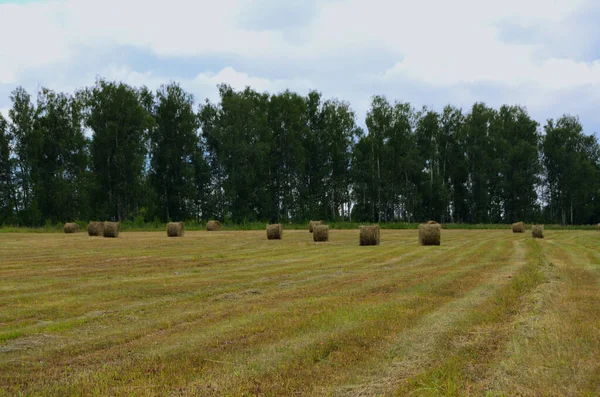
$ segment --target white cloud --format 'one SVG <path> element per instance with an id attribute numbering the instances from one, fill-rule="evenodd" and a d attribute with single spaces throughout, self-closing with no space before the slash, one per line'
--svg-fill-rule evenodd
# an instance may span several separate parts
<path id="1" fill-rule="evenodd" d="M 161 0 L 107 0 L 100 2 L 93 0 L 68 0 L 68 10 L 66 14 L 66 22 L 77 35 L 71 38 L 79 44 L 88 45 L 93 40 L 148 49 L 161 56 L 190 56 L 224 51 L 249 56 L 258 56 L 268 54 L 272 49 L 283 46 L 282 34 L 278 32 L 262 32 L 242 30 L 235 24 L 243 5 L 251 4 L 251 0 L 190 1 L 182 0 L 165 1 Z M 93 14 L 93 18 L 88 17 Z"/>
<path id="2" fill-rule="evenodd" d="M 213 87 L 221 83 L 225 83 L 237 90 L 241 90 L 248 86 L 258 91 L 262 91 L 275 92 L 284 90 L 288 88 L 297 91 L 307 91 L 313 88 L 317 88 L 308 80 L 304 79 L 278 80 L 250 76 L 246 73 L 238 72 L 231 67 L 226 67 L 218 73 L 201 73 L 197 75 L 193 81 L 196 84 Z"/>
<path id="3" fill-rule="evenodd" d="M 218 100 L 218 92 L 217 85 L 223 83 L 227 84 L 238 90 L 242 90 L 248 86 L 259 92 L 278 92 L 287 89 L 305 93 L 314 88 L 314 84 L 307 80 L 301 79 L 286 80 L 282 79 L 270 79 L 262 77 L 251 76 L 247 73 L 237 72 L 233 67 L 226 67 L 217 73 L 206 72 L 200 73 L 194 78 L 190 79 L 173 77 L 173 76 L 156 75 L 150 72 L 141 73 L 131 70 L 126 66 L 111 65 L 103 71 L 102 76 L 109 80 L 123 81 L 133 86 L 140 86 L 145 85 L 154 90 L 170 81 L 174 80 L 187 90 L 195 94 L 198 99 L 203 100 L 207 98 L 213 101 Z"/>
<path id="4" fill-rule="evenodd" d="M 570 86 L 600 82 L 600 68 L 598 63 L 575 62 L 569 59 L 548 59 L 540 61 L 535 58 L 536 47 L 530 45 L 508 44 L 500 41 L 497 24 L 510 18 L 516 24 L 525 26 L 541 20 L 556 21 L 567 17 L 582 5 L 582 1 L 561 0 L 552 2 L 540 1 L 514 1 L 493 2 L 474 0 L 463 0 L 451 2 L 424 1 L 400 4 L 379 18 L 373 13 L 386 3 L 381 0 L 377 4 L 361 7 L 364 2 L 356 0 L 355 4 L 345 3 L 343 19 L 348 21 L 348 27 L 359 14 L 367 21 L 373 21 L 364 25 L 355 40 L 365 40 L 373 42 L 387 42 L 386 47 L 392 48 L 400 54 L 402 59 L 381 75 L 385 78 L 410 77 L 432 85 L 449 85 L 481 82 L 516 85 L 525 84 L 536 84 L 542 87 L 558 89 Z M 332 18 L 328 18 L 320 25 L 327 26 Z M 375 21 L 386 27 L 376 28 Z M 332 14 L 340 11 L 333 9 Z"/>
<path id="5" fill-rule="evenodd" d="M 538 62 L 528 57 L 527 51 L 514 48 L 510 49 L 505 48 L 504 51 L 498 51 L 496 56 L 483 56 L 468 63 L 460 60 L 462 54 L 423 54 L 408 56 L 383 74 L 383 79 L 392 79 L 399 76 L 409 76 L 434 85 L 453 85 L 463 83 L 474 83 L 479 82 L 505 84 L 514 86 L 523 85 L 536 85 L 544 89 L 561 89 L 576 86 L 600 83 L 600 62 L 578 62 L 568 59 L 550 59 Z M 509 61 L 502 62 L 504 56 L 508 56 Z"/>
<path id="6" fill-rule="evenodd" d="M 175 0 L 167 2 L 163 0 L 65 0 L 61 2 L 33 3 L 25 5 L 0 5 L 0 37 L 11 37 L 0 42 L 0 54 L 5 61 L 0 64 L 0 83 L 14 83 L 23 69 L 61 62 L 70 59 L 74 48 L 114 45 L 129 46 L 147 50 L 161 56 L 187 57 L 208 54 L 228 53 L 240 57 L 270 61 L 277 58 L 313 62 L 322 57 L 372 48 L 394 54 L 399 62 L 385 73 L 390 76 L 396 73 L 406 74 L 432 84 L 454 84 L 458 82 L 492 81 L 515 84 L 535 78 L 536 83 L 562 86 L 571 82 L 558 83 L 553 72 L 560 68 L 561 76 L 587 71 L 575 81 L 595 81 L 599 73 L 596 67 L 559 59 L 547 61 L 541 65 L 535 64 L 533 57 L 535 47 L 505 44 L 499 40 L 495 24 L 508 19 L 524 26 L 542 21 L 558 21 L 574 12 L 583 4 L 581 0 L 530 1 L 514 0 L 502 1 L 460 0 L 451 2 L 434 0 L 412 1 L 367 0 L 325 1 L 320 4 L 316 18 L 306 27 L 306 37 L 302 43 L 289 43 L 281 30 L 249 30 L 241 28 L 237 22 L 252 5 L 252 0 L 195 1 Z"/>
<path id="7" fill-rule="evenodd" d="M 0 10 L 0 84 L 9 84 L 18 82 L 18 77 L 22 70 L 32 66 L 41 67 L 57 62 L 67 60 L 71 54 L 68 44 L 63 39 L 67 33 L 66 28 L 60 25 L 57 19 L 60 13 L 62 6 L 57 3 L 34 3 L 24 5 L 2 4 Z"/>
<path id="8" fill-rule="evenodd" d="M 546 117 L 558 107 L 590 109 L 588 99 L 571 96 L 569 103 L 561 103 L 560 93 L 600 85 L 600 61 L 586 62 L 561 57 L 561 51 L 556 55 L 539 49 L 535 43 L 504 42 L 498 26 L 507 24 L 535 29 L 560 25 L 589 6 L 588 0 L 458 0 L 452 1 L 430 0 L 312 0 L 310 13 L 303 14 L 303 23 L 268 23 L 262 30 L 259 24 L 243 24 L 243 20 L 263 21 L 251 13 L 266 13 L 269 2 L 250 0 L 193 1 L 179 0 L 57 0 L 23 5 L 0 5 L 0 85 L 30 84 L 39 78 L 41 83 L 55 89 L 69 91 L 92 82 L 96 75 L 154 88 L 171 80 L 177 81 L 201 99 L 205 96 L 215 100 L 217 83 L 225 82 L 240 90 L 248 85 L 260 91 L 279 91 L 288 88 L 303 92 L 311 88 L 323 90 L 325 96 L 336 94 L 363 111 L 371 95 L 383 92 L 392 98 L 414 101 L 415 105 L 438 103 L 440 94 L 448 101 L 508 101 L 525 105 Z M 163 60 L 183 65 L 190 59 L 219 57 L 237 62 L 223 61 L 219 66 L 199 67 L 188 77 L 182 78 L 163 69 L 158 73 L 151 63 L 140 70 L 127 63 L 128 52 L 120 58 L 92 63 L 92 67 L 77 67 L 106 48 L 125 50 L 130 48 L 153 54 Z M 471 89 L 477 85 L 500 87 L 491 98 Z M 568 45 L 568 41 L 556 37 L 556 47 Z M 6 98 L 0 98 L 0 106 L 6 106 Z"/>
<path id="9" fill-rule="evenodd" d="M 126 65 L 113 65 L 108 66 L 101 75 L 104 78 L 108 80 L 121 81 L 133 86 L 141 86 L 145 85 L 153 89 L 158 88 L 161 84 L 168 83 L 168 81 L 155 76 L 154 76 L 152 72 L 144 72 L 142 73 L 130 70 Z"/>

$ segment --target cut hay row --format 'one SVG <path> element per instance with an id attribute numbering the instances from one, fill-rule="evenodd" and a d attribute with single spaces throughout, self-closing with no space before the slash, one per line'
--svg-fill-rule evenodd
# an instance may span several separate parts
<path id="1" fill-rule="evenodd" d="M 184 223 L 182 222 L 169 222 L 167 226 L 167 236 L 170 237 L 183 237 L 184 235 L 185 230 Z"/>
<path id="2" fill-rule="evenodd" d="M 282 238 L 282 233 L 283 229 L 281 224 L 272 224 L 267 226 L 266 230 L 267 234 L 267 239 L 270 240 L 281 240 Z"/>
<path id="3" fill-rule="evenodd" d="M 424 246 L 439 246 L 441 242 L 441 225 L 433 221 L 427 222 L 429 223 L 419 225 L 419 243 Z"/>
<path id="4" fill-rule="evenodd" d="M 329 241 L 329 226 L 327 225 L 317 225 L 314 227 L 313 234 L 313 241 L 316 242 L 325 242 Z"/>
<path id="5" fill-rule="evenodd" d="M 416 230 L 385 230 L 381 247 L 359 247 L 355 242 L 359 229 L 334 231 L 335 244 L 320 245 L 308 241 L 305 230 L 286 234 L 286 242 L 267 241 L 261 231 L 232 231 L 228 234 L 199 232 L 209 244 L 187 239 L 166 240 L 164 224 L 158 233 L 131 232 L 122 240 L 100 240 L 91 248 L 92 237 L 49 234 L 0 235 L 0 266 L 3 311 L 0 352 L 0 395 L 170 395 L 268 395 L 341 395 L 508 395 L 555 396 L 597 395 L 600 311 L 596 248 L 599 235 L 584 231 L 552 231 L 555 244 L 532 244 L 529 236 L 508 234 L 509 224 L 502 230 L 443 230 L 446 249 L 427 249 L 416 244 Z M 532 305 L 543 308 L 532 315 Z"/>

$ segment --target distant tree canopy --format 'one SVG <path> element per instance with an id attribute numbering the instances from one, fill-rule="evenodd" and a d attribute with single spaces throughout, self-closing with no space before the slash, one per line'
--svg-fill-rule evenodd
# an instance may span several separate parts
<path id="1" fill-rule="evenodd" d="M 374 96 L 362 130 L 349 103 L 335 99 L 324 100 L 319 92 L 313 91 L 304 96 L 288 91 L 276 94 L 262 93 L 249 88 L 239 92 L 226 85 L 219 86 L 220 101 L 196 104 L 193 95 L 174 82 L 160 87 L 156 92 L 100 79 L 92 86 L 69 95 L 42 88 L 34 101 L 21 86 L 12 93 L 8 120 L 0 115 L 0 224 L 36 225 L 77 220 L 122 220 L 142 217 L 146 221 L 220 220 L 240 223 L 248 221 L 282 222 L 314 219 L 370 222 L 435 220 L 442 222 L 485 223 L 508 223 L 520 220 L 551 223 L 580 224 L 600 222 L 600 149 L 596 136 L 586 135 L 577 117 L 565 115 L 556 120 L 547 120 L 543 128 L 520 106 L 501 106 L 498 110 L 477 102 L 468 110 L 447 106 L 440 112 Z"/>

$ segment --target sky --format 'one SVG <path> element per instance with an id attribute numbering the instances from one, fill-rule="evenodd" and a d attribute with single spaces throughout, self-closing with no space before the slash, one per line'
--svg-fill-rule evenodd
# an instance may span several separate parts
<path id="1" fill-rule="evenodd" d="M 441 111 L 445 105 L 451 104 L 467 110 L 477 101 L 497 108 L 503 104 L 523 105 L 539 123 L 566 114 L 578 115 L 588 135 L 600 130 L 600 51 L 600 2 L 593 0 L 228 0 L 209 1 L 160 0 L 0 0 L 0 111 L 6 115 L 11 104 L 9 95 L 18 86 L 23 86 L 33 95 L 40 86 L 67 92 L 93 84 L 97 77 L 156 88 L 171 81 L 178 82 L 200 102 L 218 100 L 216 84 L 226 83 L 239 90 L 249 86 L 259 91 L 278 92 L 288 89 L 304 94 L 316 89 L 326 97 L 349 101 L 356 114 L 358 124 L 362 126 L 373 95 L 384 95 L 391 101 L 407 101 L 417 108 L 425 106 Z"/>

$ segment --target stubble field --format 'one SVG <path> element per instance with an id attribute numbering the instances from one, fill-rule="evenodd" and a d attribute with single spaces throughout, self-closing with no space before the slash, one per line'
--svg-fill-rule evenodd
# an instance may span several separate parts
<path id="1" fill-rule="evenodd" d="M 357 230 L 331 230 L 329 243 L 313 243 L 308 231 L 285 231 L 282 241 L 267 241 L 264 231 L 187 232 L 184 238 L 167 238 L 165 232 L 122 233 L 119 239 L 93 238 L 83 234 L 0 233 L 0 395 L 8 395 L 276 396 L 377 396 L 381 395 L 450 396 L 539 396 L 600 395 L 600 231 L 547 231 L 543 241 L 505 230 L 443 230 L 441 247 L 419 247 L 416 230 L 383 230 L 381 246 L 359 247 Z"/>

